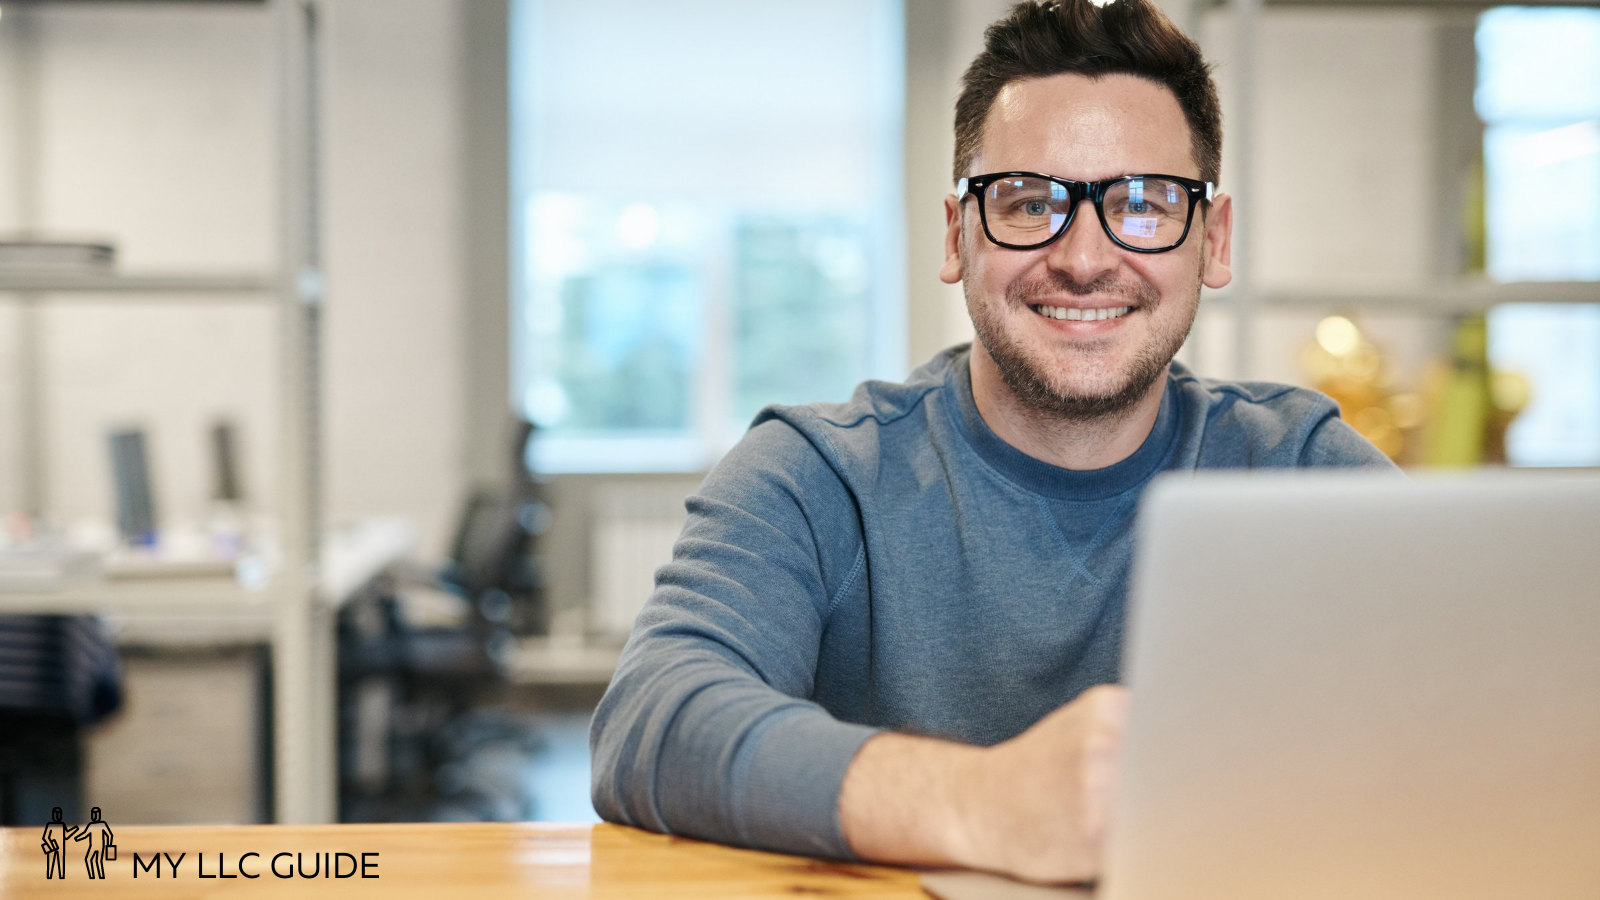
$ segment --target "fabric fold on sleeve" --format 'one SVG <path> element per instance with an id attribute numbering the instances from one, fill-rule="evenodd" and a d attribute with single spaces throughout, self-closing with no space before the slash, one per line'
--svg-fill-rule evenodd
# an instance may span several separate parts
<path id="1" fill-rule="evenodd" d="M 843 859 L 856 858 L 843 833 L 838 816 L 837 802 L 846 772 L 861 746 L 879 730 L 836 720 L 818 707 L 786 709 L 763 722 L 749 738 L 750 746 L 736 763 L 734 788 L 741 841 L 752 846 L 797 848 L 800 852 Z"/>

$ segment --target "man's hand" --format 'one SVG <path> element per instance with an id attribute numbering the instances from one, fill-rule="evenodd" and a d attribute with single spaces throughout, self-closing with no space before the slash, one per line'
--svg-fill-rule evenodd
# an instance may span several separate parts
<path id="1" fill-rule="evenodd" d="M 965 787 L 966 855 L 971 867 L 995 869 L 1033 882 L 1089 881 L 1099 874 L 1104 843 L 1109 827 L 1127 705 L 1126 689 L 1107 685 L 1094 688 L 1044 718 L 1018 737 L 986 750 L 985 765 Z"/>
<path id="2" fill-rule="evenodd" d="M 1128 692 L 1121 687 L 1106 685 L 1090 689 L 1013 739 L 987 749 L 895 734 L 878 735 L 864 745 L 846 774 L 840 800 L 841 823 L 847 840 L 861 857 L 875 861 L 984 869 L 1042 883 L 1086 881 L 1098 876 L 1115 787 Z"/>

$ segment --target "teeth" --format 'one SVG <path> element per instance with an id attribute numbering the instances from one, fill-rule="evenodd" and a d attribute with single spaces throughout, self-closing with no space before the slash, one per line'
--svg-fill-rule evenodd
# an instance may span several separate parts
<path id="1" fill-rule="evenodd" d="M 1046 317 L 1065 320 L 1080 321 L 1095 321 L 1121 317 L 1131 312 L 1132 306 L 1125 306 L 1110 308 L 1089 309 L 1066 307 L 1034 306 L 1033 310 Z"/>

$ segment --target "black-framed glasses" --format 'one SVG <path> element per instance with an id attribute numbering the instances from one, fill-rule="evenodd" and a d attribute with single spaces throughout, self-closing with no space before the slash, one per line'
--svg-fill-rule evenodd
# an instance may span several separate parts
<path id="1" fill-rule="evenodd" d="M 1174 249 L 1185 241 L 1198 203 L 1213 200 L 1215 184 L 1172 175 L 1139 174 L 1098 181 L 1080 182 L 1032 172 L 1004 172 L 962 178 L 957 185 L 957 202 L 976 195 L 985 236 L 995 244 L 1009 249 L 1030 250 L 1048 245 L 1066 233 L 1082 200 L 1092 200 L 1105 233 L 1120 247 L 1139 253 L 1156 253 Z"/>

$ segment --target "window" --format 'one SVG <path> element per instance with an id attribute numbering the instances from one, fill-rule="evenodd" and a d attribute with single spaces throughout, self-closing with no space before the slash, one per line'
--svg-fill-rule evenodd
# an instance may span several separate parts
<path id="1" fill-rule="evenodd" d="M 1506 434 L 1507 461 L 1522 466 L 1600 466 L 1600 305 L 1580 304 L 1549 305 L 1533 304 L 1503 304 L 1489 314 L 1490 362 L 1496 370 L 1521 373 L 1531 382 L 1531 401 L 1512 423 Z"/>
<path id="2" fill-rule="evenodd" d="M 1500 281 L 1600 281 L 1600 10 L 1508 7 L 1484 12 L 1477 31 L 1479 71 L 1475 102 L 1485 126 L 1484 148 L 1486 245 L 1488 274 Z M 1490 362 L 1498 369 L 1523 373 L 1531 381 L 1532 400 L 1506 433 L 1509 461 L 1521 465 L 1600 465 L 1600 306 L 1585 304 L 1558 306 L 1507 304 L 1490 312 Z"/>
<path id="3" fill-rule="evenodd" d="M 802 4 L 742 0 L 515 0 L 512 37 L 514 274 L 512 373 L 516 404 L 542 429 L 534 466 L 542 471 L 689 471 L 705 467 L 736 441 L 756 411 L 768 403 L 844 399 L 863 378 L 903 376 L 902 10 L 898 0 L 821 0 Z"/>
<path id="4" fill-rule="evenodd" d="M 1489 272 L 1500 281 L 1600 280 L 1600 153 L 1600 10 L 1500 8 L 1482 14 L 1478 30 L 1479 77 L 1475 104 L 1485 124 L 1486 217 Z"/>

